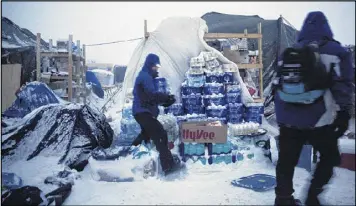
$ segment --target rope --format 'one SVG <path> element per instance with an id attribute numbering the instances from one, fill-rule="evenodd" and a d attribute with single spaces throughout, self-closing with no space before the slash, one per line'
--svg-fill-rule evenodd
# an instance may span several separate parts
<path id="1" fill-rule="evenodd" d="M 125 40 L 121 40 L 110 42 L 102 43 L 92 44 L 84 45 L 87 46 L 97 46 L 109 44 L 119 43 L 126 42 L 134 41 L 139 40 L 144 38 L 142 37 L 138 38 L 137 38 Z"/>

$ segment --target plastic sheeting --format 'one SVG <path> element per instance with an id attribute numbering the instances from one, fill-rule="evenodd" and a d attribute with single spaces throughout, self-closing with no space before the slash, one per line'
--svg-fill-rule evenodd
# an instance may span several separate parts
<path id="1" fill-rule="evenodd" d="M 226 58 L 217 50 L 209 46 L 203 39 L 204 34 L 208 32 L 208 28 L 204 20 L 200 18 L 180 17 L 172 17 L 164 20 L 155 31 L 151 32 L 149 37 L 141 41 L 135 50 L 128 65 L 123 86 L 123 91 L 125 95 L 122 101 L 131 97 L 132 99 L 132 91 L 136 77 L 141 70 L 146 57 L 150 53 L 156 53 L 160 58 L 162 68 L 159 71 L 159 76 L 167 79 L 170 85 L 172 94 L 180 97 L 180 90 L 181 84 L 185 78 L 185 74 L 189 67 L 190 59 L 199 55 L 203 51 L 210 51 L 216 54 L 219 61 L 223 64 L 232 64 L 234 69 L 238 70 L 237 65 Z M 241 84 L 242 94 L 242 102 L 245 103 L 253 102 L 253 100 L 241 78 L 240 74 L 237 71 L 235 79 Z"/>
<path id="2" fill-rule="evenodd" d="M 21 118 L 36 109 L 44 105 L 60 103 L 62 101 L 46 84 L 38 82 L 31 82 L 22 87 L 18 93 L 16 94 L 17 98 L 13 104 L 8 109 L 4 111 L 3 115 L 7 117 L 17 117 Z"/>
<path id="3" fill-rule="evenodd" d="M 94 72 L 90 71 L 86 71 L 86 82 L 91 83 L 92 85 L 92 89 L 95 94 L 100 98 L 104 98 L 104 92 L 103 90 L 100 82 L 96 76 Z"/>

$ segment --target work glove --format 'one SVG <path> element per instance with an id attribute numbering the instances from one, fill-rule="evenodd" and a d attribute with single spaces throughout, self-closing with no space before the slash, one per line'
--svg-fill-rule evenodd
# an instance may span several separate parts
<path id="1" fill-rule="evenodd" d="M 173 95 L 169 95 L 169 96 L 166 102 L 162 104 L 162 106 L 167 107 L 168 107 L 175 103 L 176 101 L 175 96 Z"/>
<path id="2" fill-rule="evenodd" d="M 333 131 L 336 138 L 342 137 L 344 133 L 345 133 L 348 128 L 349 121 L 350 117 L 350 114 L 346 111 L 339 111 L 338 110 L 337 115 L 334 121 L 331 125 L 332 131 Z"/>

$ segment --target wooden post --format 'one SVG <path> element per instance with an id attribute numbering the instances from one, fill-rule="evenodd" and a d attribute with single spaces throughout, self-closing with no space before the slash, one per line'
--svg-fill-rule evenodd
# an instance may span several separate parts
<path id="1" fill-rule="evenodd" d="M 39 81 L 41 80 L 41 53 L 40 55 L 41 50 L 40 46 L 41 34 L 39 33 L 37 33 L 36 50 L 36 80 Z"/>
<path id="2" fill-rule="evenodd" d="M 86 64 L 86 47 L 84 43 L 83 45 L 83 59 L 84 57 L 83 62 L 83 77 L 82 81 L 84 90 L 84 104 L 86 104 L 87 91 L 86 86 L 86 73 L 87 69 Z"/>
<path id="3" fill-rule="evenodd" d="M 144 20 L 144 37 L 147 39 L 149 37 L 147 29 L 147 20 Z"/>
<path id="4" fill-rule="evenodd" d="M 49 49 L 51 52 L 53 47 L 53 43 L 52 39 L 49 39 Z"/>
<path id="5" fill-rule="evenodd" d="M 77 40 L 77 49 L 76 66 L 76 76 L 75 74 L 76 79 L 75 79 L 78 86 L 77 89 L 79 89 L 80 82 L 82 78 L 82 73 L 83 75 L 81 64 L 81 59 L 80 44 L 80 40 Z M 76 102 L 78 103 L 80 99 L 80 97 L 81 96 L 77 95 L 79 91 L 80 90 L 76 90 Z"/>
<path id="6" fill-rule="evenodd" d="M 258 39 L 258 47 L 259 57 L 258 55 L 259 59 L 259 63 L 260 65 L 261 63 L 262 67 L 260 67 L 259 71 L 260 87 L 260 98 L 263 99 L 263 68 L 262 55 L 263 55 L 262 52 L 262 36 Z M 261 22 L 256 26 L 258 26 L 257 31 L 258 29 L 258 33 L 262 35 L 262 30 Z"/>
<path id="7" fill-rule="evenodd" d="M 71 35 L 69 35 L 68 46 L 68 101 L 72 102 L 72 85 L 73 69 L 72 50 L 72 40 L 73 36 Z"/>

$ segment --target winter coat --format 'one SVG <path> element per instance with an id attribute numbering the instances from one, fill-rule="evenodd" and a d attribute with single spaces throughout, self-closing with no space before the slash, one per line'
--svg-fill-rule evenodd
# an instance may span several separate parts
<path id="1" fill-rule="evenodd" d="M 151 69 L 157 64 L 161 64 L 158 56 L 154 54 L 149 54 L 146 58 L 144 65 L 136 78 L 133 93 L 134 98 L 133 103 L 132 111 L 134 116 L 135 114 L 147 112 L 151 114 L 155 117 L 157 117 L 159 113 L 158 105 L 163 103 L 167 101 L 169 96 L 168 94 L 157 92 L 157 88 L 155 88 L 154 81 L 155 78 L 158 77 L 158 72 Z"/>
<path id="2" fill-rule="evenodd" d="M 325 93 L 321 100 L 309 105 L 299 105 L 286 103 L 280 99 L 278 94 L 275 94 L 275 111 L 277 122 L 281 125 L 294 127 L 302 129 L 319 127 L 331 124 L 334 120 L 337 110 L 349 111 L 352 104 L 353 87 L 352 83 L 354 76 L 354 71 L 352 67 L 351 54 L 343 47 L 337 41 L 333 40 L 333 34 L 326 18 L 322 12 L 312 12 L 307 15 L 297 40 L 298 42 L 294 47 L 299 48 L 313 41 L 321 42 L 327 40 L 327 43 L 319 49 L 321 60 L 325 65 L 327 70 L 331 72 L 332 80 L 331 86 Z M 331 69 L 332 62 L 335 66 Z M 283 64 L 279 61 L 279 65 Z"/>

